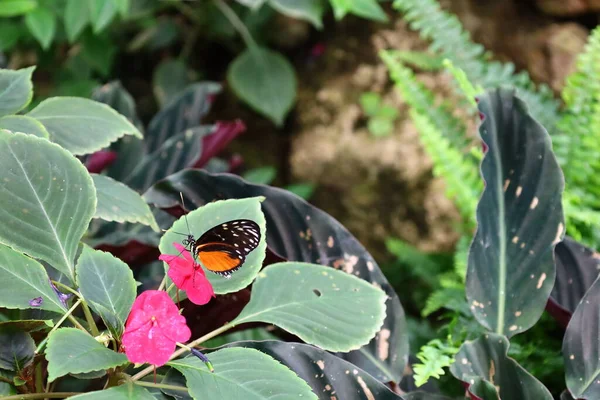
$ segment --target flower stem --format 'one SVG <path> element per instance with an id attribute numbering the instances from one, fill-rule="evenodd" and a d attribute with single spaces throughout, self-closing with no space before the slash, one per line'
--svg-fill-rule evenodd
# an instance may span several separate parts
<path id="1" fill-rule="evenodd" d="M 100 333 L 98 329 L 94 319 L 88 306 L 85 300 L 81 299 L 82 303 L 82 308 L 87 322 L 93 336 L 95 337 L 99 335 L 100 335 Z"/>
<path id="2" fill-rule="evenodd" d="M 4 397 L 1 399 L 6 400 L 23 400 L 34 399 L 57 398 L 65 398 L 81 394 L 80 392 L 56 392 L 52 393 L 41 393 L 21 394 Z"/>
<path id="3" fill-rule="evenodd" d="M 137 381 L 134 383 L 140 386 L 151 387 L 155 388 L 172 390 L 183 391 L 188 391 L 187 387 L 172 385 L 164 384 L 160 384 L 149 382 L 141 381 Z"/>
<path id="4" fill-rule="evenodd" d="M 81 299 L 78 299 L 73 305 L 62 317 L 54 326 L 43 341 L 37 346 L 35 353 L 39 354 L 45 345 L 49 336 L 57 329 L 58 329 L 63 322 L 69 317 L 73 317 L 71 315 L 73 311 L 77 308 L 81 302 Z M 85 331 L 85 329 L 77 322 L 78 327 L 79 327 Z"/>
<path id="5" fill-rule="evenodd" d="M 214 0 L 215 4 L 228 20 L 240 35 L 244 41 L 247 47 L 251 49 L 258 47 L 257 43 L 255 41 L 249 31 L 245 25 L 231 7 L 222 0 Z"/>
<path id="6" fill-rule="evenodd" d="M 165 272 L 165 275 L 162 280 L 157 290 L 162 291 L 166 284 L 167 275 Z M 168 294 L 168 291 L 167 292 Z"/>
<path id="7" fill-rule="evenodd" d="M 187 344 L 188 347 L 194 347 L 234 327 L 236 323 L 230 322 L 215 330 Z M 139 380 L 153 371 L 153 366 L 149 366 L 136 374 L 130 379 L 133 381 L 137 381 Z M 181 348 L 174 352 L 168 360 L 172 360 L 176 358 L 185 352 L 188 351 L 187 348 Z"/>

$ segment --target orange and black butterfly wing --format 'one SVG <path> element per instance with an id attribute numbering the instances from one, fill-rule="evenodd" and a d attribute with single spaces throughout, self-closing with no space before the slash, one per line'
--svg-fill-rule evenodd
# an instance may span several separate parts
<path id="1" fill-rule="evenodd" d="M 228 278 L 243 265 L 247 255 L 257 247 L 260 241 L 261 234 L 258 224 L 251 220 L 232 220 L 213 227 L 201 236 L 194 244 L 193 252 L 197 259 L 209 270 Z"/>

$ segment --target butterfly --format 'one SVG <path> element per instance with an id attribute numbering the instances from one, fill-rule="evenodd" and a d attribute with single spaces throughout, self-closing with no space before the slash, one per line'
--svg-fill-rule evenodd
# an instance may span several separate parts
<path id="1" fill-rule="evenodd" d="M 257 223 L 251 220 L 245 219 L 238 219 L 225 222 L 213 227 L 204 233 L 197 241 L 194 236 L 189 233 L 182 243 L 186 249 L 192 253 L 193 257 L 203 265 L 208 270 L 229 279 L 233 273 L 242 267 L 249 253 L 256 249 L 261 239 L 261 234 L 260 229 Z"/>

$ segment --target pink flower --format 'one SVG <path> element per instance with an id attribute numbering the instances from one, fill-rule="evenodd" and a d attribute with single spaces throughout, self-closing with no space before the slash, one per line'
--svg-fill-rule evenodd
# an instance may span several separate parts
<path id="1" fill-rule="evenodd" d="M 122 343 L 125 348 L 125 352 L 129 360 L 134 363 L 148 363 L 161 366 L 168 362 L 176 347 L 176 342 L 184 342 L 190 339 L 191 332 L 187 325 L 184 317 L 179 314 L 178 308 L 166 292 L 154 290 L 147 290 L 137 297 L 133 305 L 127 321 L 122 339 Z"/>
<path id="2" fill-rule="evenodd" d="M 161 254 L 159 259 L 166 262 L 169 266 L 168 275 L 172 280 L 177 288 L 186 292 L 188 297 L 192 303 L 199 305 L 203 305 L 209 302 L 211 297 L 215 297 L 214 291 L 211 283 L 206 277 L 202 267 L 195 262 L 191 254 L 180 243 L 174 242 L 173 245 L 184 258 L 167 254 Z"/>

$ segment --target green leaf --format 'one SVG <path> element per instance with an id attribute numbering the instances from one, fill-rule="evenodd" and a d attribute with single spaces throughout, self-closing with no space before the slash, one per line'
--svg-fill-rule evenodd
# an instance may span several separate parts
<path id="1" fill-rule="evenodd" d="M 141 134 L 136 127 L 129 122 L 126 118 L 104 104 L 87 99 L 72 97 L 55 97 L 43 101 L 27 115 L 40 121 L 46 128 L 50 134 L 50 139 L 65 148 L 75 155 L 81 155 L 95 152 L 107 146 L 112 142 L 125 135 L 131 135 L 142 138 Z"/>
<path id="2" fill-rule="evenodd" d="M 37 319 L 33 320 L 29 319 L 27 320 L 16 320 L 6 321 L 0 322 L 0 330 L 5 328 L 14 329 L 26 332 L 32 332 L 41 330 L 47 328 L 53 327 L 54 324 L 52 320 L 41 320 Z"/>
<path id="3" fill-rule="evenodd" d="M 378 3 L 377 0 L 329 0 L 333 8 L 335 17 L 338 20 L 342 19 L 347 13 L 350 13 L 364 18 L 383 22 L 387 22 L 388 20 L 387 16 Z"/>
<path id="4" fill-rule="evenodd" d="M 479 110 L 485 116 L 480 129 L 480 135 L 488 148 L 481 165 L 481 172 L 486 184 L 484 191 L 477 208 L 477 232 L 471 246 L 469 255 L 466 288 L 469 305 L 477 320 L 488 329 L 504 335 L 511 336 L 529 329 L 539 319 L 546 305 L 555 280 L 555 267 L 553 257 L 554 245 L 561 241 L 565 230 L 561 202 L 561 196 L 564 184 L 562 173 L 552 152 L 550 137 L 544 128 L 531 117 L 524 102 L 516 97 L 513 90 L 499 89 L 486 92 L 479 100 Z"/>
<path id="5" fill-rule="evenodd" d="M 71 397 L 68 399 L 75 400 L 157 400 L 150 392 L 143 387 L 130 383 L 100 391 L 91 392 Z"/>
<path id="6" fill-rule="evenodd" d="M 67 0 L 64 17 L 64 25 L 67 36 L 70 43 L 73 43 L 86 26 L 90 23 L 90 16 L 89 1 L 85 0 Z"/>
<path id="7" fill-rule="evenodd" d="M 238 341 L 227 346 L 234 348 L 250 348 L 255 349 L 272 357 L 291 369 L 310 385 L 314 393 L 321 393 L 324 399 L 355 399 L 400 400 L 404 398 L 390 391 L 386 384 L 376 379 L 350 362 L 316 347 L 302 343 L 284 342 L 277 340 Z M 212 354 L 209 356 L 212 362 Z"/>
<path id="8" fill-rule="evenodd" d="M 4 228 L 0 232 L 0 242 L 10 246 L 33 257 L 44 260 L 73 280 L 74 260 L 78 244 L 87 228 L 96 208 L 96 195 L 91 177 L 83 165 L 72 155 L 60 147 L 44 139 L 21 133 L 11 134 L 0 130 L 0 170 L 11 172 L 3 178 L 3 183 L 0 187 L 0 222 Z"/>
<path id="9" fill-rule="evenodd" d="M 14 21 L 8 20 L 4 20 L 0 26 L 0 51 L 5 52 L 11 49 L 18 41 L 24 33 L 21 24 Z"/>
<path id="10" fill-rule="evenodd" d="M 381 104 L 381 96 L 374 92 L 367 92 L 362 94 L 359 101 L 364 113 L 370 116 L 376 116 Z"/>
<path id="11" fill-rule="evenodd" d="M 284 398 L 318 399 L 306 382 L 301 379 L 292 371 L 269 356 L 254 349 L 236 348 L 227 348 L 211 353 L 210 358 L 216 372 L 211 373 L 202 361 L 193 357 L 172 361 L 168 364 L 184 374 L 191 396 L 197 399 L 204 398 L 210 393 L 219 393 L 219 398 L 231 400 L 262 400 Z"/>
<path id="12" fill-rule="evenodd" d="M 64 307 L 51 287 L 49 283 L 49 278 L 46 271 L 42 265 L 36 261 L 3 245 L 0 245 L 0 270 L 2 277 L 0 281 L 0 307 L 12 309 L 20 309 L 37 308 L 60 313 L 64 313 Z M 38 307 L 32 307 L 28 301 L 42 296 L 42 304 Z"/>
<path id="13" fill-rule="evenodd" d="M 261 7 L 266 1 L 267 0 L 235 0 L 239 3 L 247 7 L 251 8 L 255 10 Z"/>
<path id="14" fill-rule="evenodd" d="M 382 137 L 389 136 L 392 132 L 394 128 L 394 122 L 388 118 L 375 117 L 368 120 L 368 127 L 369 131 L 373 136 L 378 137 Z"/>
<path id="15" fill-rule="evenodd" d="M 600 394 L 600 387 L 597 382 L 600 378 L 600 331 L 598 322 L 600 313 L 600 279 L 596 279 L 579 304 L 571 318 L 565 333 L 562 350 L 565 366 L 567 387 L 576 399 L 596 399 Z"/>
<path id="16" fill-rule="evenodd" d="M 89 0 L 90 14 L 90 20 L 91 20 L 94 32 L 96 34 L 100 33 L 113 19 L 116 15 L 119 10 L 114 0 Z"/>
<path id="17" fill-rule="evenodd" d="M 96 71 L 104 77 L 106 77 L 110 74 L 113 63 L 118 50 L 108 36 L 104 35 L 96 35 L 89 32 L 85 32 L 81 39 L 82 50 L 80 54 L 83 59 Z"/>
<path id="18" fill-rule="evenodd" d="M 3 0 L 0 3 L 0 17 L 12 17 L 22 15 L 28 13 L 37 8 L 38 5 L 37 0 Z"/>
<path id="19" fill-rule="evenodd" d="M 323 266 L 305 263 L 287 262 L 272 265 L 262 271 L 254 282 L 250 301 L 234 321 L 236 325 L 248 322 L 265 322 L 274 324 L 299 337 L 307 343 L 316 345 L 326 350 L 346 352 L 357 349 L 368 343 L 382 326 L 385 315 L 385 293 L 371 284 L 352 275 Z"/>
<path id="20" fill-rule="evenodd" d="M 255 168 L 244 173 L 243 178 L 252 183 L 269 185 L 275 178 L 277 173 L 277 169 L 272 166 L 267 166 L 265 167 Z"/>
<path id="21" fill-rule="evenodd" d="M 44 50 L 48 49 L 56 33 L 56 19 L 53 13 L 49 10 L 45 8 L 37 8 L 25 15 L 25 23 L 31 33 L 40 44 Z"/>
<path id="22" fill-rule="evenodd" d="M 274 9 L 283 14 L 293 18 L 306 20 L 313 24 L 318 29 L 322 29 L 323 26 L 322 19 L 325 9 L 323 0 L 306 0 L 302 1 L 292 0 L 269 0 L 269 3 Z"/>
<path id="23" fill-rule="evenodd" d="M 29 333 L 22 332 L 4 327 L 5 328 L 0 329 L 0 343 L 3 343 L 0 347 L 0 368 L 12 371 L 19 371 L 28 365 L 33 361 L 35 350 L 35 343 Z"/>
<path id="24" fill-rule="evenodd" d="M 254 109 L 274 122 L 278 127 L 282 127 L 285 117 L 295 102 L 297 81 L 293 67 L 287 59 L 280 54 L 265 48 L 251 47 L 240 54 L 231 64 L 228 71 L 227 78 L 234 92 Z"/>
<path id="25" fill-rule="evenodd" d="M 309 183 L 297 183 L 295 184 L 291 184 L 285 187 L 286 190 L 299 197 L 305 200 L 307 200 L 312 197 L 315 189 L 315 184 Z"/>
<path id="26" fill-rule="evenodd" d="M 49 134 L 45 127 L 41 123 L 35 119 L 27 116 L 21 115 L 8 115 L 0 118 L 0 129 L 4 129 L 8 130 L 12 132 L 18 132 L 30 134 L 38 137 L 47 139 L 49 138 Z"/>
<path id="27" fill-rule="evenodd" d="M 490 333 L 473 341 L 466 341 L 455 356 L 456 362 L 449 368 L 456 378 L 469 385 L 469 393 L 478 396 L 483 400 L 509 399 L 530 400 L 553 400 L 552 396 L 542 383 L 530 374 L 514 360 L 507 356 L 509 344 L 508 339 L 504 336 Z"/>
<path id="28" fill-rule="evenodd" d="M 108 221 L 140 223 L 151 227 L 158 232 L 160 231 L 153 214 L 149 207 L 139 194 L 127 186 L 107 176 L 96 174 L 91 174 L 96 190 L 98 200 L 95 217 Z"/>
<path id="29" fill-rule="evenodd" d="M 124 329 L 124 325 L 136 296 L 136 286 L 132 271 L 129 266 L 109 253 L 91 249 L 85 245 L 77 263 L 77 283 L 84 298 L 95 312 L 100 315 L 115 337 L 120 337 Z"/>
<path id="30" fill-rule="evenodd" d="M 187 67 L 183 61 L 178 59 L 174 60 L 168 60 L 159 64 L 153 75 L 153 91 L 160 105 L 163 106 L 167 104 L 179 95 L 188 85 L 191 81 L 188 75 Z"/>
<path id="31" fill-rule="evenodd" d="M 126 355 L 122 353 L 117 353 L 105 347 L 91 336 L 87 333 L 75 328 L 61 328 L 53 332 L 49 337 L 46 352 L 46 358 L 48 361 L 48 380 L 51 382 L 60 377 L 70 373 L 83 373 L 113 368 L 128 363 Z"/>
<path id="32" fill-rule="evenodd" d="M 0 116 L 14 114 L 26 107 L 31 101 L 33 94 L 33 89 L 31 77 L 36 67 L 28 67 L 16 71 L 10 70 L 0 69 Z"/>
<path id="33" fill-rule="evenodd" d="M 185 216 L 174 222 L 171 228 L 165 232 L 160 241 L 159 248 L 161 254 L 171 254 L 175 256 L 179 253 L 173 246 L 172 242 L 181 242 L 182 236 L 174 232 L 184 233 L 188 232 L 187 224 L 195 238 L 199 238 L 204 232 L 222 223 L 239 219 L 251 219 L 259 225 L 261 233 L 260 242 L 256 249 L 249 253 L 242 268 L 236 272 L 228 279 L 209 271 L 205 274 L 211 283 L 216 294 L 222 294 L 234 292 L 244 288 L 252 282 L 260 270 L 265 256 L 266 246 L 265 234 L 266 230 L 266 224 L 260 203 L 262 199 L 258 197 L 245 199 L 218 201 L 195 210 L 187 214 L 187 223 Z M 175 297 L 175 289 L 171 294 Z M 168 268 L 166 262 L 164 267 Z"/>

